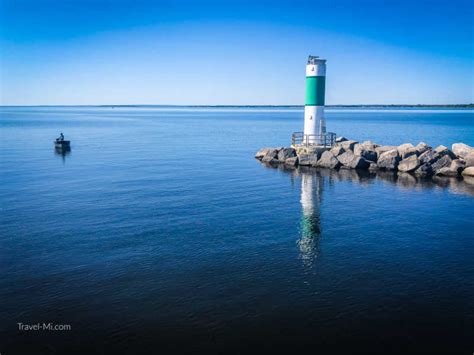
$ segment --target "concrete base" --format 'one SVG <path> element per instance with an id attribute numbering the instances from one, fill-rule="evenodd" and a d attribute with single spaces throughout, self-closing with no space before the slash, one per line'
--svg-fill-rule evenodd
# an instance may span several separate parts
<path id="1" fill-rule="evenodd" d="M 319 158 L 322 154 L 323 152 L 331 149 L 331 147 L 327 147 L 315 145 L 307 145 L 309 146 L 303 145 L 292 145 L 291 147 L 295 149 L 298 156 L 301 154 L 316 154 L 319 160 Z"/>

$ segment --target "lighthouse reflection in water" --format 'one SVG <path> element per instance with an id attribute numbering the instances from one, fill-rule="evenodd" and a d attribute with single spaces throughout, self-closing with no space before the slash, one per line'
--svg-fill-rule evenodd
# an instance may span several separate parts
<path id="1" fill-rule="evenodd" d="M 313 264 L 319 253 L 319 247 L 321 234 L 320 213 L 320 208 L 324 181 L 322 177 L 315 174 L 301 172 L 301 204 L 302 208 L 301 227 L 301 236 L 298 242 L 300 252 L 300 256 L 305 266 L 311 267 Z"/>

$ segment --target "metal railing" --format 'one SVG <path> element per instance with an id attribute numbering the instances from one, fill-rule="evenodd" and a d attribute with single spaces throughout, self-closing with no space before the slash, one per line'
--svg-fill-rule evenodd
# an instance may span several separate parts
<path id="1" fill-rule="evenodd" d="M 292 145 L 307 146 L 315 146 L 332 147 L 335 143 L 336 137 L 336 133 L 328 132 L 324 134 L 310 135 L 309 134 L 305 135 L 304 132 L 294 132 L 292 135 Z"/>

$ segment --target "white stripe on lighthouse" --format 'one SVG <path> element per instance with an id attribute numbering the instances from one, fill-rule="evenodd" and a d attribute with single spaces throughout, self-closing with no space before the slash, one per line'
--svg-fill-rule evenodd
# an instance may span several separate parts
<path id="1" fill-rule="evenodd" d="M 306 77 L 319 76 L 325 76 L 326 74 L 326 68 L 324 64 L 320 65 L 319 65 L 310 64 L 306 66 Z"/>
<path id="2" fill-rule="evenodd" d="M 310 135 L 321 134 L 326 133 L 325 121 L 324 114 L 324 106 L 305 106 L 304 115 L 305 115 L 304 124 L 304 135 Z M 313 144 L 318 143 L 312 138 L 308 143 Z"/>

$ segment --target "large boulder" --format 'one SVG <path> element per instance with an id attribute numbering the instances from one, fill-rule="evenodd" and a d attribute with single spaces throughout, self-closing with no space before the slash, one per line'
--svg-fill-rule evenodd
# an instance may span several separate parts
<path id="1" fill-rule="evenodd" d="M 465 176 L 474 177 L 474 167 L 468 167 L 463 170 L 462 175 Z"/>
<path id="2" fill-rule="evenodd" d="M 302 166 L 316 166 L 318 159 L 317 154 L 300 154 L 299 157 L 299 165 Z"/>
<path id="3" fill-rule="evenodd" d="M 461 174 L 465 167 L 465 163 L 463 160 L 459 159 L 454 159 L 456 160 L 453 160 L 450 166 L 450 169 L 453 171 L 455 171 L 459 174 L 457 175 Z"/>
<path id="4" fill-rule="evenodd" d="M 452 161 L 451 157 L 447 154 L 435 161 L 435 162 L 431 164 L 434 174 L 437 174 L 439 170 L 445 167 L 449 167 L 451 165 Z"/>
<path id="5" fill-rule="evenodd" d="M 417 156 L 419 155 L 418 151 L 416 147 L 412 147 L 414 148 L 409 148 L 404 151 L 403 155 L 401 155 L 402 159 L 404 159 L 413 155 Z"/>
<path id="6" fill-rule="evenodd" d="M 348 167 L 352 169 L 365 169 L 369 168 L 371 162 L 360 156 L 354 156 L 352 160 L 349 163 Z"/>
<path id="7" fill-rule="evenodd" d="M 346 137 L 340 136 L 342 137 L 337 137 L 335 141 L 336 143 L 340 143 L 345 141 L 349 141 L 348 140 Z"/>
<path id="8" fill-rule="evenodd" d="M 337 144 L 342 147 L 345 151 L 352 150 L 353 152 L 354 146 L 359 142 L 352 140 L 347 140 L 349 141 L 344 141 L 340 143 Z"/>
<path id="9" fill-rule="evenodd" d="M 410 155 L 410 156 L 400 161 L 398 165 L 398 170 L 402 172 L 411 172 L 415 170 L 420 166 L 420 162 L 417 156 L 415 155 Z"/>
<path id="10" fill-rule="evenodd" d="M 474 154 L 474 148 L 467 145 L 463 143 L 456 143 L 452 145 L 452 151 L 457 157 L 466 158 L 466 156 L 470 154 Z"/>
<path id="11" fill-rule="evenodd" d="M 377 153 L 378 157 L 379 156 L 383 153 L 391 150 L 399 148 L 396 146 L 380 146 L 375 149 Z"/>
<path id="12" fill-rule="evenodd" d="M 278 153 L 278 159 L 280 162 L 284 162 L 289 158 L 295 157 L 296 156 L 296 152 L 294 148 L 282 148 Z"/>
<path id="13" fill-rule="evenodd" d="M 329 151 L 325 151 L 321 156 L 317 163 L 317 166 L 321 167 L 330 168 L 334 169 L 339 167 L 341 164 L 337 158 Z"/>
<path id="14" fill-rule="evenodd" d="M 261 149 L 255 154 L 255 158 L 260 160 L 269 152 L 275 149 L 276 148 L 266 147 Z"/>
<path id="15" fill-rule="evenodd" d="M 433 150 L 431 148 L 420 155 L 419 158 L 421 164 L 431 164 L 433 163 L 440 158 L 440 155 Z"/>
<path id="16" fill-rule="evenodd" d="M 364 142 L 363 144 L 356 144 L 354 147 L 354 154 L 357 156 L 363 157 L 367 160 L 375 162 L 377 161 L 377 156 L 376 147 L 375 145 L 368 142 Z"/>
<path id="17" fill-rule="evenodd" d="M 474 166 L 474 152 L 467 154 L 464 158 L 466 168 L 467 167 L 469 167 Z"/>
<path id="18" fill-rule="evenodd" d="M 287 158 L 285 161 L 285 165 L 291 166 L 294 167 L 298 166 L 299 160 L 300 159 L 296 156 L 292 156 L 294 157 Z"/>
<path id="19" fill-rule="evenodd" d="M 337 157 L 338 156 L 344 153 L 345 151 L 341 146 L 337 145 L 333 147 L 330 151 L 333 155 Z"/>
<path id="20" fill-rule="evenodd" d="M 352 151 L 348 151 L 337 157 L 337 158 L 343 166 L 343 167 L 353 169 L 367 169 L 371 163 L 363 157 L 355 155 Z"/>
<path id="21" fill-rule="evenodd" d="M 265 155 L 261 160 L 263 161 L 261 162 L 272 163 L 278 163 L 278 153 L 280 149 L 281 148 L 271 148 L 273 149 L 269 149 Z"/>
<path id="22" fill-rule="evenodd" d="M 378 159 L 377 164 L 381 169 L 389 170 L 393 170 L 397 169 L 399 161 L 401 160 L 397 149 L 392 149 L 381 154 Z"/>
<path id="23" fill-rule="evenodd" d="M 278 164 L 281 163 L 277 160 L 279 159 L 273 158 L 267 158 L 269 157 L 265 158 L 265 157 L 261 160 L 263 163 L 274 164 Z"/>
<path id="24" fill-rule="evenodd" d="M 355 156 L 353 152 L 349 150 L 338 156 L 337 157 L 337 158 L 342 165 L 348 167 L 350 163 Z"/>
<path id="25" fill-rule="evenodd" d="M 432 175 L 433 175 L 433 170 L 431 164 L 427 163 L 423 164 L 414 171 L 414 173 L 416 176 L 423 177 L 428 177 Z"/>
<path id="26" fill-rule="evenodd" d="M 417 155 L 419 156 L 420 155 L 431 149 L 433 149 L 425 143 L 423 142 L 419 142 L 415 147 L 418 153 Z"/>
<path id="27" fill-rule="evenodd" d="M 459 159 L 454 159 L 451 163 L 449 167 L 444 167 L 440 169 L 436 172 L 436 175 L 451 176 L 455 177 L 460 175 L 464 168 L 464 162 Z"/>
<path id="28" fill-rule="evenodd" d="M 457 157 L 445 146 L 441 145 L 437 147 L 436 147 L 434 151 L 441 157 L 448 155 L 451 159 L 455 159 Z"/>
<path id="29" fill-rule="evenodd" d="M 416 155 L 418 151 L 417 150 L 411 143 L 406 143 L 397 147 L 398 152 L 401 158 L 404 159 L 412 155 Z"/>

